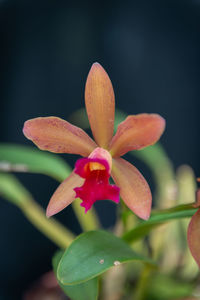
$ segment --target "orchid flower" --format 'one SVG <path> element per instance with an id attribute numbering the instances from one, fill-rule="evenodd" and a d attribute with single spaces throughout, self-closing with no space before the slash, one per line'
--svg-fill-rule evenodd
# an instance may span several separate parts
<path id="1" fill-rule="evenodd" d="M 121 196 L 126 205 L 138 216 L 143 219 L 148 219 L 150 214 L 152 198 L 150 189 L 146 181 L 139 171 L 131 163 L 119 157 L 130 151 L 141 149 L 157 142 L 164 130 L 165 126 L 165 120 L 160 116 L 156 114 L 146 114 L 130 115 L 118 126 L 116 134 L 113 137 L 114 124 L 115 102 L 113 87 L 111 82 L 106 72 L 100 64 L 94 63 L 91 68 L 86 82 L 85 93 L 85 103 L 90 125 L 94 137 L 94 141 L 81 129 L 57 117 L 42 117 L 29 120 L 25 122 L 23 130 L 25 136 L 36 144 L 41 150 L 45 150 L 56 153 L 69 153 L 81 155 L 83 158 L 78 159 L 70 176 L 63 181 L 57 189 L 51 198 L 47 208 L 46 215 L 49 217 L 57 213 L 62 210 L 70 204 L 78 197 L 82 200 L 81 206 L 85 207 L 85 212 L 91 208 L 95 201 L 100 200 L 108 199 L 118 203 Z M 116 185 L 112 185 L 108 182 L 111 175 Z"/>
<path id="2" fill-rule="evenodd" d="M 198 189 L 196 195 L 196 203 L 194 204 L 193 205 L 194 208 L 198 208 L 198 209 L 194 215 L 192 217 L 188 227 L 187 236 L 189 248 L 192 255 L 199 267 L 200 268 L 200 226 L 200 189 Z"/>

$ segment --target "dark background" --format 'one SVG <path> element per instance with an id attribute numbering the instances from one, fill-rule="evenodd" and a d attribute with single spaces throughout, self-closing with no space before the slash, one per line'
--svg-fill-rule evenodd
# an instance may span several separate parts
<path id="1" fill-rule="evenodd" d="M 200 129 L 199 120 L 199 75 L 200 65 L 199 61 L 200 45 L 199 37 L 200 13 L 200 0 L 175 1 L 110 1 L 104 2 L 66 1 L 12 1 L 0 0 L 0 97 L 1 101 L 0 118 L 0 141 L 12 143 L 31 144 L 22 134 L 23 121 L 33 117 L 54 115 L 66 119 L 76 110 L 84 106 L 84 87 L 87 74 L 93 62 L 98 61 L 107 71 L 112 81 L 115 91 L 117 107 L 129 114 L 134 114 L 143 112 L 160 114 L 167 120 L 167 128 L 161 140 L 175 167 L 186 163 L 192 166 L 197 176 L 200 175 L 199 166 L 200 162 L 198 134 Z M 37 278 L 51 268 L 51 257 L 56 247 L 29 224 L 17 208 L 3 200 L 0 203 L 0 237 L 1 241 L 0 256 L 0 299 L 21 299 L 22 292 Z M 58 184 L 45 176 L 28 174 L 18 176 L 41 205 L 46 208 L 49 199 Z M 97 206 L 105 228 L 112 225 L 115 218 L 114 205 L 107 202 Z M 74 231 L 80 232 L 70 207 L 59 214 L 58 219 L 71 227 Z M 144 169 L 147 180 L 149 175 Z M 70 156 L 65 156 L 69 163 Z M 143 165 L 139 168 L 143 172 Z"/>

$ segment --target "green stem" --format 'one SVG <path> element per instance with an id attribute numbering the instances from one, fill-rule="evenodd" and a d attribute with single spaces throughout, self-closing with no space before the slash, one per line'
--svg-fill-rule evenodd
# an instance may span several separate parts
<path id="1" fill-rule="evenodd" d="M 75 214 L 78 220 L 83 231 L 97 230 L 100 226 L 98 219 L 98 218 L 94 209 L 95 208 L 91 208 L 87 213 L 86 215 L 84 212 L 84 208 L 80 206 L 80 201 L 81 200 L 77 199 L 71 203 Z"/>
<path id="2" fill-rule="evenodd" d="M 31 223 L 40 231 L 44 234 L 56 244 L 61 248 L 65 248 L 70 245 L 74 238 L 73 234 L 58 222 L 52 218 L 50 219 L 46 218 L 45 212 L 33 199 L 31 195 L 16 177 L 10 174 L 4 173 L 0 173 L 0 195 L 7 200 L 18 207 L 24 214 Z"/>
<path id="3" fill-rule="evenodd" d="M 148 265 L 145 265 L 137 284 L 136 288 L 133 295 L 133 300 L 143 300 L 145 299 L 146 291 L 147 286 L 149 282 L 149 279 L 152 269 L 153 268 Z"/>
<path id="4" fill-rule="evenodd" d="M 179 219 L 193 216 L 197 209 L 193 208 L 193 204 L 186 204 L 184 205 L 180 205 L 176 207 L 170 208 L 172 209 L 167 209 L 160 211 L 158 211 L 154 213 L 152 211 L 152 216 L 146 221 L 142 221 L 136 226 L 132 229 L 127 232 L 124 233 L 122 237 L 126 242 L 131 243 L 135 242 L 135 241 L 144 237 L 145 236 L 152 230 L 156 227 L 161 225 L 167 222 Z"/>
<path id="5" fill-rule="evenodd" d="M 35 227 L 56 244 L 59 248 L 63 248 L 64 249 L 70 245 L 74 238 L 73 234 L 53 218 L 49 219 L 46 217 L 45 212 L 37 203 L 30 199 L 26 201 L 25 205 L 19 206 L 19 207 L 27 218 Z"/>

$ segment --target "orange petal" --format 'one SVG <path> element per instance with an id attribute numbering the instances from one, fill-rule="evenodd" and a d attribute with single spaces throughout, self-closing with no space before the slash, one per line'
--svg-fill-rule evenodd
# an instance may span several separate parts
<path id="1" fill-rule="evenodd" d="M 72 203 L 75 198 L 76 194 L 74 190 L 73 189 L 77 187 L 79 187 L 84 183 L 84 179 L 82 178 L 78 175 L 73 172 L 72 172 L 70 176 L 65 179 L 59 186 L 51 198 L 47 208 L 46 213 L 47 217 L 49 217 L 59 212 Z"/>
<path id="2" fill-rule="evenodd" d="M 195 260 L 199 266 L 200 268 L 200 208 L 194 215 L 191 220 L 189 224 L 187 235 L 188 243 L 191 253 Z"/>
<path id="3" fill-rule="evenodd" d="M 111 142 L 110 147 L 110 152 L 113 157 L 118 157 L 123 155 L 129 151 L 134 150 L 138 150 L 155 143 L 158 141 L 165 128 L 165 120 L 160 116 L 156 114 L 139 114 L 137 115 L 132 115 L 127 117 L 123 122 L 119 124 L 117 131 Z"/>
<path id="4" fill-rule="evenodd" d="M 24 125 L 23 131 L 25 136 L 29 139 L 33 141 L 41 150 L 46 150 L 57 153 L 68 153 L 79 154 L 83 156 L 88 156 L 97 146 L 95 142 L 81 129 L 73 125 L 68 122 L 56 117 L 41 117 L 26 121 Z"/>
<path id="5" fill-rule="evenodd" d="M 152 199 L 151 192 L 149 187 L 146 181 L 140 172 L 131 164 L 125 160 L 121 158 L 116 158 L 118 159 L 113 159 L 113 167 L 111 175 L 116 184 L 120 189 L 120 195 L 123 200 L 128 207 L 137 215 L 141 218 L 146 220 L 150 217 Z"/>
<path id="6" fill-rule="evenodd" d="M 85 90 L 85 100 L 86 108 L 91 128 L 95 140 L 100 147 L 107 148 L 113 134 L 114 124 L 114 119 L 115 103 L 113 87 L 108 75 L 100 64 L 94 63 L 92 66 L 87 78 Z"/>

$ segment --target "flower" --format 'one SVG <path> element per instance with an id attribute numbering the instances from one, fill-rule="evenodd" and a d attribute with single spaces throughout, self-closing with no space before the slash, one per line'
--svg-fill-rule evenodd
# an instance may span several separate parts
<path id="1" fill-rule="evenodd" d="M 200 269 L 200 244 L 199 240 L 200 234 L 200 189 L 198 189 L 196 193 L 196 203 L 193 204 L 193 207 L 198 209 L 194 215 L 192 217 L 188 227 L 187 236 L 188 244 L 190 251 L 192 255 L 199 267 Z"/>
<path id="2" fill-rule="evenodd" d="M 114 93 L 112 84 L 107 74 L 100 64 L 94 63 L 92 66 L 87 78 L 85 90 L 85 102 L 87 113 L 95 142 L 81 129 L 57 117 L 45 117 L 32 119 L 25 122 L 23 130 L 26 137 L 31 140 L 42 150 L 46 150 L 57 153 L 69 153 L 78 154 L 84 157 L 77 161 L 74 169 L 69 177 L 65 179 L 57 189 L 50 200 L 46 213 L 48 217 L 57 213 L 69 205 L 78 197 L 82 200 L 81 206 L 85 207 L 85 211 L 91 208 L 94 202 L 98 200 L 109 199 L 119 203 L 119 195 L 130 209 L 142 219 L 148 219 L 150 214 L 152 198 L 150 189 L 146 181 L 139 171 L 131 164 L 120 157 L 129 151 L 134 150 L 138 150 L 157 142 L 164 130 L 165 126 L 165 120 L 160 116 L 156 114 L 141 114 L 128 116 L 118 127 L 116 134 L 113 137 L 115 104 Z M 109 179 L 111 175 L 116 185 L 109 185 Z"/>

